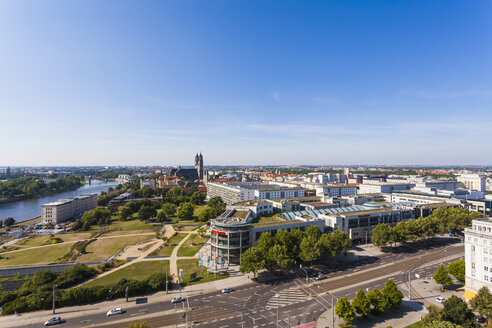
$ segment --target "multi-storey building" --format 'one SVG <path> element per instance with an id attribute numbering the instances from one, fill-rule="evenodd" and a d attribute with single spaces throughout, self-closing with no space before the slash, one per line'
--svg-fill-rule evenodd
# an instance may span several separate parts
<path id="1" fill-rule="evenodd" d="M 315 188 L 316 190 L 316 195 L 321 196 L 327 196 L 331 197 L 346 196 L 356 195 L 357 193 L 357 186 L 352 185 L 337 185 L 329 186 L 331 185 L 328 185 L 324 186 L 320 186 Z"/>
<path id="2" fill-rule="evenodd" d="M 464 185 L 466 189 L 482 191 L 482 192 L 486 192 L 486 177 L 480 174 L 472 174 L 466 173 L 458 176 L 457 179 L 460 182 Z"/>
<path id="3" fill-rule="evenodd" d="M 465 236 L 465 297 L 470 299 L 484 286 L 488 288 L 492 291 L 492 219 L 490 218 L 481 219 L 472 221 L 472 227 L 466 228 L 464 232 Z"/>
<path id="4" fill-rule="evenodd" d="M 70 218 L 73 218 L 82 214 L 86 211 L 94 209 L 97 205 L 97 194 L 87 194 L 78 196 L 73 199 L 63 199 L 53 202 L 42 205 L 42 220 L 44 223 L 57 224 L 61 222 L 65 221 Z"/>
<path id="5" fill-rule="evenodd" d="M 359 185 L 359 193 L 361 194 L 372 193 L 392 193 L 393 191 L 404 190 L 409 190 L 416 186 L 415 185 L 415 184 L 408 183 L 404 184 L 395 184 L 383 182 L 378 182 L 374 184 L 370 184 L 365 181 L 363 182 L 365 183 Z"/>

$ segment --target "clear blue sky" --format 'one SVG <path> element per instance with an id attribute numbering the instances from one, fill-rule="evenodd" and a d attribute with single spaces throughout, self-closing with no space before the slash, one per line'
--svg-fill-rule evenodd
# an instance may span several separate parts
<path id="1" fill-rule="evenodd" d="M 0 1 L 0 165 L 192 165 L 195 152 L 202 152 L 207 164 L 492 164 L 492 1 L 482 1 L 109 1 L 4 1 Z"/>

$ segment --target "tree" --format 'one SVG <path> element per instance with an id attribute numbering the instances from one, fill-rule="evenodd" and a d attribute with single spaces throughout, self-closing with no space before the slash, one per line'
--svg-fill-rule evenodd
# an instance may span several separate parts
<path id="1" fill-rule="evenodd" d="M 195 205 L 199 205 L 203 204 L 206 196 L 206 194 L 202 192 L 196 191 L 192 193 L 191 199 L 191 203 Z"/>
<path id="2" fill-rule="evenodd" d="M 435 305 L 429 305 L 427 308 L 428 314 L 423 317 L 422 320 L 422 327 L 427 327 L 433 323 L 433 322 L 437 322 L 441 321 L 441 309 Z"/>
<path id="3" fill-rule="evenodd" d="M 389 279 L 386 283 L 382 290 L 383 295 L 385 296 L 388 301 L 390 307 L 394 308 L 400 305 L 403 301 L 403 295 L 402 293 L 398 288 L 392 279 Z"/>
<path id="4" fill-rule="evenodd" d="M 4 221 L 4 225 L 7 227 L 9 227 L 15 224 L 15 222 L 16 222 L 14 218 L 10 217 L 6 218 Z"/>
<path id="5" fill-rule="evenodd" d="M 125 220 L 129 218 L 133 213 L 133 211 L 128 207 L 123 205 L 118 208 L 118 210 L 117 214 L 120 220 Z"/>
<path id="6" fill-rule="evenodd" d="M 299 246 L 300 240 L 297 239 L 293 232 L 290 232 L 286 230 L 281 229 L 280 228 L 275 236 L 275 242 L 276 244 L 285 246 L 288 254 L 289 258 L 293 259 L 297 259 L 299 252 Z M 322 237 L 325 236 L 324 234 Z"/>
<path id="7" fill-rule="evenodd" d="M 184 196 L 184 190 L 182 187 L 176 186 L 172 188 L 167 192 L 166 196 L 170 198 L 178 198 L 176 197 Z"/>
<path id="8" fill-rule="evenodd" d="M 422 327 L 431 328 L 464 328 L 460 325 L 457 325 L 453 323 L 446 321 L 434 321 Z"/>
<path id="9" fill-rule="evenodd" d="M 448 267 L 448 272 L 452 275 L 458 280 L 463 283 L 464 283 L 465 279 L 465 263 L 463 259 L 458 260 L 450 263 Z"/>
<path id="10" fill-rule="evenodd" d="M 158 211 L 156 217 L 159 222 L 165 222 L 167 218 L 164 212 L 163 211 L 159 211 L 159 213 Z"/>
<path id="11" fill-rule="evenodd" d="M 138 218 L 143 221 L 147 221 L 148 220 L 156 215 L 156 210 L 149 206 L 145 205 L 141 207 L 138 212 Z"/>
<path id="12" fill-rule="evenodd" d="M 225 206 L 225 204 L 220 196 L 217 196 L 210 198 L 208 202 L 208 206 L 209 206 L 215 209 L 220 207 Z"/>
<path id="13" fill-rule="evenodd" d="M 448 321 L 455 324 L 461 325 L 466 328 L 478 327 L 475 321 L 475 317 L 473 313 L 466 303 L 458 297 L 453 294 L 448 300 L 444 302 L 444 306 L 441 312 L 441 316 L 443 321 Z"/>
<path id="14" fill-rule="evenodd" d="M 203 209 L 202 209 L 198 215 L 198 220 L 202 222 L 205 222 L 214 218 L 215 218 L 215 213 L 214 209 L 208 206 L 207 206 Z"/>
<path id="15" fill-rule="evenodd" d="M 492 294 L 487 286 L 483 286 L 485 287 L 480 288 L 476 296 L 470 301 L 470 305 L 473 310 L 479 312 L 482 316 L 487 317 L 488 320 L 492 319 Z"/>
<path id="16" fill-rule="evenodd" d="M 347 324 L 351 324 L 355 317 L 355 312 L 350 303 L 347 299 L 346 297 L 343 297 L 339 298 L 335 307 L 335 311 L 338 316 L 344 319 L 344 320 Z"/>
<path id="17" fill-rule="evenodd" d="M 244 273 L 253 272 L 255 277 L 256 277 L 257 272 L 261 269 L 265 268 L 266 263 L 264 253 L 257 247 L 251 247 L 244 252 L 241 257 L 240 272 Z"/>
<path id="18" fill-rule="evenodd" d="M 188 220 L 193 218 L 193 216 L 194 208 L 192 204 L 188 202 L 187 202 L 180 205 L 177 210 L 177 217 L 182 220 Z"/>
<path id="19" fill-rule="evenodd" d="M 299 257 L 302 261 L 307 262 L 311 262 L 316 261 L 320 258 L 321 252 L 318 242 L 318 240 L 313 236 L 307 236 L 301 241 L 300 246 L 300 252 Z"/>
<path id="20" fill-rule="evenodd" d="M 337 230 L 335 230 L 329 235 L 331 240 L 332 240 L 333 250 L 335 253 L 335 255 L 340 253 L 349 251 L 352 247 L 352 242 L 347 233 Z"/>
<path id="21" fill-rule="evenodd" d="M 277 244 L 271 248 L 269 252 L 269 255 L 272 262 L 275 266 L 281 269 L 285 269 L 293 265 L 294 263 L 294 259 L 290 257 L 288 253 L 287 248 L 285 245 L 281 245 Z"/>
<path id="22" fill-rule="evenodd" d="M 389 242 L 390 238 L 391 227 L 388 224 L 384 223 L 380 223 L 372 230 L 371 243 L 372 241 L 373 245 L 377 247 L 384 246 Z"/>
<path id="23" fill-rule="evenodd" d="M 167 202 L 163 204 L 161 208 L 162 208 L 163 212 L 168 216 L 173 216 L 176 214 L 176 210 L 177 208 L 175 204 L 169 203 Z"/>
<path id="24" fill-rule="evenodd" d="M 370 303 L 362 289 L 359 289 L 357 292 L 356 297 L 353 299 L 351 304 L 356 313 L 362 316 L 362 317 L 366 317 L 369 313 L 371 308 Z"/>
<path id="25" fill-rule="evenodd" d="M 372 308 L 372 312 L 377 315 L 382 313 L 391 307 L 387 299 L 383 293 L 378 289 L 371 289 L 367 294 L 367 298 Z"/>
<path id="26" fill-rule="evenodd" d="M 0 220 L 0 228 L 3 227 L 3 222 L 4 221 Z"/>
<path id="27" fill-rule="evenodd" d="M 321 231 L 318 226 L 308 226 L 306 229 L 305 235 L 308 237 L 310 236 L 317 240 L 321 237 Z"/>
<path id="28" fill-rule="evenodd" d="M 443 290 L 445 285 L 447 286 L 452 284 L 451 278 L 448 273 L 446 268 L 442 263 L 436 270 L 434 274 L 433 273 L 433 277 L 436 282 L 437 283 L 441 285 L 441 290 Z"/>

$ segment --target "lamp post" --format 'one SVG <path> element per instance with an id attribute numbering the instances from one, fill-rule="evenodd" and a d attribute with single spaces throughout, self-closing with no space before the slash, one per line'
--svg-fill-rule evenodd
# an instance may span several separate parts
<path id="1" fill-rule="evenodd" d="M 305 272 L 306 276 L 306 282 L 308 282 L 308 274 L 306 270 L 302 267 L 302 264 L 300 264 L 300 268 Z"/>
<path id="2" fill-rule="evenodd" d="M 52 303 L 52 311 L 54 315 L 55 313 L 55 297 L 56 289 L 57 285 L 55 284 L 53 284 L 53 288 Z"/>
<path id="3" fill-rule="evenodd" d="M 336 296 L 332 295 L 332 318 L 333 328 L 335 328 L 335 300 L 336 298 L 338 302 L 338 298 Z"/>
<path id="4" fill-rule="evenodd" d="M 276 323 L 276 327 L 278 328 L 278 321 L 279 311 L 278 313 L 279 309 L 278 311 L 279 307 L 279 302 L 280 294 L 275 294 L 275 298 L 277 299 L 277 310 Z"/>

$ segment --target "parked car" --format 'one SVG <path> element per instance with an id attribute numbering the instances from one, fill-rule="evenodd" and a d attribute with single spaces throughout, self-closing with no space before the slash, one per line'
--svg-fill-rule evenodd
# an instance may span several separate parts
<path id="1" fill-rule="evenodd" d="M 222 293 L 228 293 L 232 292 L 232 288 L 224 288 L 223 290 L 222 288 Z"/>
<path id="2" fill-rule="evenodd" d="M 320 275 L 316 276 L 315 280 L 319 280 L 317 281 L 325 279 L 327 277 L 323 274 L 318 274 Z"/>
<path id="3" fill-rule="evenodd" d="M 477 316 L 476 318 L 476 322 L 479 323 L 483 323 L 487 322 L 486 318 L 485 317 Z"/>
<path id="4" fill-rule="evenodd" d="M 107 316 L 111 316 L 115 315 L 122 314 L 124 313 L 122 309 L 123 308 L 117 308 L 113 309 L 107 312 Z"/>
<path id="5" fill-rule="evenodd" d="M 443 303 L 447 300 L 445 298 L 441 297 L 437 297 L 436 300 L 438 303 Z"/>
<path id="6" fill-rule="evenodd" d="M 54 317 L 50 319 L 44 323 L 44 326 L 48 326 L 60 324 L 64 321 L 59 317 Z"/>
<path id="7" fill-rule="evenodd" d="M 171 302 L 172 303 L 179 303 L 185 300 L 181 297 L 176 297 L 172 299 Z"/>

